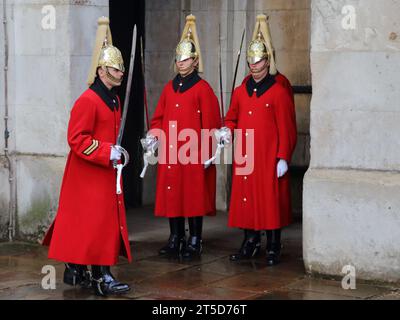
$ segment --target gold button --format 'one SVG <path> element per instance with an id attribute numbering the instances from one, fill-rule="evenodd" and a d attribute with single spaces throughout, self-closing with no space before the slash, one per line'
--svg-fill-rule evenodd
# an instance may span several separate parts
<path id="1" fill-rule="evenodd" d="M 266 107 L 269 107 L 269 104 L 266 104 Z"/>
<path id="2" fill-rule="evenodd" d="M 169 186 L 166 188 L 169 190 L 172 188 Z"/>
<path id="3" fill-rule="evenodd" d="M 246 202 L 247 200 L 247 198 L 243 198 L 243 201 Z"/>
<path id="4" fill-rule="evenodd" d="M 257 92 L 257 89 L 256 88 L 252 91 Z"/>
<path id="5" fill-rule="evenodd" d="M 196 111 L 199 113 L 201 113 L 201 111 L 199 110 Z"/>
<path id="6" fill-rule="evenodd" d="M 168 165 L 168 169 L 171 169 L 171 167 L 172 166 Z"/>
<path id="7" fill-rule="evenodd" d="M 179 104 L 176 104 L 176 107 L 179 107 Z"/>
<path id="8" fill-rule="evenodd" d="M 246 175 L 244 178 L 244 180 L 247 180 L 248 179 Z"/>
<path id="9" fill-rule="evenodd" d="M 252 111 L 247 112 L 250 114 L 248 115 L 252 115 Z"/>

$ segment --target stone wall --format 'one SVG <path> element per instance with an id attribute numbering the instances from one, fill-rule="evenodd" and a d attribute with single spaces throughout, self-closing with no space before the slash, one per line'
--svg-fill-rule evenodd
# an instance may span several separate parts
<path id="1" fill-rule="evenodd" d="M 311 106 L 311 163 L 304 182 L 303 253 L 307 272 L 340 275 L 344 265 L 353 265 L 359 278 L 389 281 L 400 281 L 400 202 L 399 197 L 400 171 L 400 113 L 399 109 L 400 91 L 397 86 L 400 72 L 400 49 L 398 17 L 400 2 L 388 0 L 339 1 L 313 0 L 312 4 L 311 63 L 313 94 Z M 346 10 L 345 5 L 351 5 Z"/>
<path id="2" fill-rule="evenodd" d="M 17 235 L 22 238 L 35 240 L 40 237 L 55 213 L 58 202 L 59 190 L 67 153 L 69 149 L 66 139 L 66 129 L 72 104 L 85 88 L 85 83 L 95 35 L 97 18 L 102 15 L 108 15 L 108 0 L 77 1 L 55 0 L 31 1 L 7 1 L 9 52 L 8 88 L 10 116 L 10 150 L 16 178 L 17 214 Z M 0 192 L 0 214 L 2 227 L 8 222 L 8 205 L 9 199 L 8 170 L 1 165 L 0 172 L 1 183 Z M 44 6 L 51 5 L 55 10 L 56 23 L 54 28 L 47 29 L 43 28 L 42 20 L 48 12 L 42 12 Z M 3 81 L 2 76 L 0 111 L 2 120 L 4 114 Z M 2 39 L 0 55 L 4 53 L 4 43 Z M 0 138 L 0 146 L 3 152 L 4 140 Z M 4 121 L 0 122 L 0 130 L 4 131 Z M 0 63 L 4 63 L 3 55 Z"/>

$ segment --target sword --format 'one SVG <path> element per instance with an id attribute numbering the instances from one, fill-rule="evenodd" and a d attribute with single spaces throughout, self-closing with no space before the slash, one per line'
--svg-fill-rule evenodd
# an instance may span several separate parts
<path id="1" fill-rule="evenodd" d="M 145 72 L 144 57 L 144 53 L 143 40 L 141 36 L 140 38 L 141 56 L 142 75 L 144 92 L 143 95 L 144 93 L 143 99 L 144 97 L 145 116 L 146 122 L 146 131 L 150 130 L 149 116 L 147 98 L 147 94 L 145 82 Z"/>
<path id="2" fill-rule="evenodd" d="M 232 100 L 233 93 L 235 88 L 237 74 L 238 68 L 239 63 L 242 49 L 245 32 L 245 29 L 244 29 L 242 34 L 240 48 L 238 51 L 236 64 L 233 81 L 231 93 L 230 99 Z"/>
<path id="3" fill-rule="evenodd" d="M 232 101 L 232 96 L 235 88 L 237 72 L 241 54 L 243 43 L 245 33 L 245 29 L 244 29 L 242 34 L 240 48 L 238 51 L 237 58 L 234 75 L 232 87 L 230 100 Z M 224 141 L 218 141 L 217 148 L 214 155 L 204 163 L 204 167 L 207 169 L 215 159 L 219 157 L 222 150 L 225 146 L 223 142 Z M 221 96 L 222 118 L 222 122 L 224 125 L 224 109 L 223 105 L 222 86 L 222 82 L 221 61 L 221 44 L 220 47 L 220 60 L 219 64 L 220 72 L 220 86 Z"/>
<path id="4" fill-rule="evenodd" d="M 124 158 L 124 162 L 119 164 L 115 159 L 113 162 L 113 167 L 117 170 L 116 191 L 117 195 L 122 193 L 121 184 L 121 176 L 123 168 L 129 163 L 129 154 L 121 145 L 122 140 L 126 121 L 132 83 L 136 47 L 137 29 L 135 24 L 133 31 L 132 44 L 131 50 L 129 70 L 124 103 L 123 110 L 123 114 L 121 120 L 120 127 L 115 148 L 123 154 Z"/>
<path id="5" fill-rule="evenodd" d="M 222 53 L 221 42 L 221 38 L 220 23 L 219 26 L 219 80 L 220 94 L 221 112 L 221 118 L 222 126 L 224 126 L 224 115 L 225 117 L 224 110 L 224 105 L 223 92 L 222 73 Z"/>
<path id="6" fill-rule="evenodd" d="M 219 27 L 219 82 L 220 94 L 221 114 L 221 122 L 223 127 L 224 125 L 224 106 L 223 93 L 222 72 L 222 61 L 221 63 L 222 58 L 221 45 L 220 24 Z M 224 145 L 223 141 L 218 141 L 216 150 L 214 154 L 210 159 L 206 160 L 204 164 L 204 168 L 207 169 L 212 163 L 214 161 L 220 156 L 221 152 L 224 147 Z"/>
<path id="7" fill-rule="evenodd" d="M 143 82 L 144 92 L 143 90 L 144 98 L 145 119 L 146 125 L 146 131 L 147 133 L 150 129 L 150 125 L 148 107 L 147 99 L 147 95 L 145 83 L 145 75 L 144 54 L 144 49 L 143 44 L 142 37 L 140 38 L 141 54 L 141 58 L 142 72 Z M 149 164 L 148 157 L 149 156 L 150 156 L 148 149 L 143 157 L 143 160 L 144 164 L 140 177 L 141 178 L 143 179 L 147 170 Z M 158 142 L 153 141 L 151 148 L 152 150 L 152 154 L 154 154 L 155 150 L 158 146 Z M 141 140 L 142 147 L 146 150 L 147 141 L 146 137 Z"/>

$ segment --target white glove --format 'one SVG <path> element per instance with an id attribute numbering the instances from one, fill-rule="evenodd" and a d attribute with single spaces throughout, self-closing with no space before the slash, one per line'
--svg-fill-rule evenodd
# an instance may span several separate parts
<path id="1" fill-rule="evenodd" d="M 115 146 L 111 146 L 110 160 L 113 161 L 117 161 L 121 159 L 121 153 Z"/>
<path id="2" fill-rule="evenodd" d="M 216 138 L 218 143 L 223 143 L 224 145 L 228 145 L 231 143 L 232 139 L 232 137 L 230 129 L 226 127 L 219 128 L 221 129 L 216 130 L 214 134 Z"/>
<path id="3" fill-rule="evenodd" d="M 280 159 L 277 164 L 277 177 L 280 178 L 285 175 L 288 170 L 288 165 L 285 159 Z"/>
<path id="4" fill-rule="evenodd" d="M 214 134 L 216 138 L 218 145 L 217 143 L 217 148 L 213 157 L 204 162 L 204 168 L 207 169 L 215 159 L 219 157 L 221 152 L 224 147 L 229 145 L 231 142 L 232 138 L 230 129 L 226 127 L 222 127 L 222 128 L 215 130 Z"/>
<path id="5" fill-rule="evenodd" d="M 158 141 L 156 137 L 150 134 L 147 134 L 146 137 L 140 140 L 145 154 L 151 152 L 149 153 L 154 154 L 158 147 Z"/>
<path id="6" fill-rule="evenodd" d="M 144 178 L 148 166 L 150 162 L 151 157 L 154 155 L 158 147 L 159 143 L 159 142 L 156 137 L 150 134 L 148 134 L 145 136 L 147 137 L 140 140 L 144 151 L 143 158 L 144 166 L 142 171 L 140 175 L 141 178 Z"/>

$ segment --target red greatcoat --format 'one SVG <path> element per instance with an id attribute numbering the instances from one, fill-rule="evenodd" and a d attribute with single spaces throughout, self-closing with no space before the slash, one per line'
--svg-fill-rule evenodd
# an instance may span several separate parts
<path id="1" fill-rule="evenodd" d="M 207 148 L 205 141 L 211 146 L 211 139 L 201 139 L 201 129 L 212 129 L 219 128 L 221 121 L 218 100 L 209 84 L 195 73 L 181 86 L 176 82 L 180 80 L 179 75 L 165 86 L 160 98 L 151 122 L 151 133 L 156 134 L 163 131 L 166 137 L 159 147 L 159 157 L 156 192 L 155 215 L 169 218 L 176 217 L 189 217 L 211 215 L 215 215 L 216 211 L 215 203 L 216 193 L 216 169 L 214 164 L 205 170 L 203 163 L 212 156 L 212 148 Z M 194 144 L 194 149 L 186 150 L 182 146 L 187 145 L 188 141 L 195 142 L 188 137 L 173 138 L 181 134 L 183 129 L 192 129 L 198 145 Z M 179 153 L 193 156 L 195 161 L 191 163 L 183 163 L 179 155 L 175 157 Z M 201 155 L 202 151 L 207 155 L 202 160 Z"/>
<path id="2" fill-rule="evenodd" d="M 293 101 L 294 103 L 294 96 L 293 89 L 289 80 L 282 74 L 278 72 L 275 76 L 275 80 L 280 84 L 287 90 Z"/>
<path id="3" fill-rule="evenodd" d="M 61 189 L 58 212 L 43 241 L 43 245 L 49 245 L 49 258 L 65 262 L 88 265 L 115 265 L 118 261 L 118 256 L 121 254 L 131 261 L 123 196 L 116 194 L 116 171 L 113 167 L 110 158 L 111 146 L 115 144 L 119 129 L 121 116 L 121 108 L 112 110 L 92 89 L 87 89 L 78 99 L 72 109 L 68 129 L 68 142 L 71 149 L 68 156 Z"/>
<path id="4" fill-rule="evenodd" d="M 271 230 L 281 228 L 288 225 L 291 221 L 291 213 L 289 173 L 278 179 L 276 167 L 279 159 L 285 159 L 289 164 L 296 142 L 297 134 L 293 100 L 288 91 L 272 76 L 268 75 L 262 85 L 258 87 L 248 86 L 249 78 L 242 85 L 235 89 L 230 107 L 225 119 L 225 125 L 231 129 L 242 129 L 241 133 L 236 133 L 236 140 L 242 139 L 243 143 L 242 148 L 237 144 L 235 148 L 235 154 L 247 155 L 247 161 L 253 163 L 252 172 L 239 173 L 237 169 L 246 167 L 246 163 L 241 163 L 235 158 L 233 175 L 231 199 L 229 214 L 229 226 L 255 230 Z M 250 143 L 245 138 L 251 138 L 251 131 L 246 137 L 246 129 L 254 129 L 254 147 L 252 152 Z M 261 93 L 264 86 L 264 92 L 257 97 L 257 89 Z"/>

